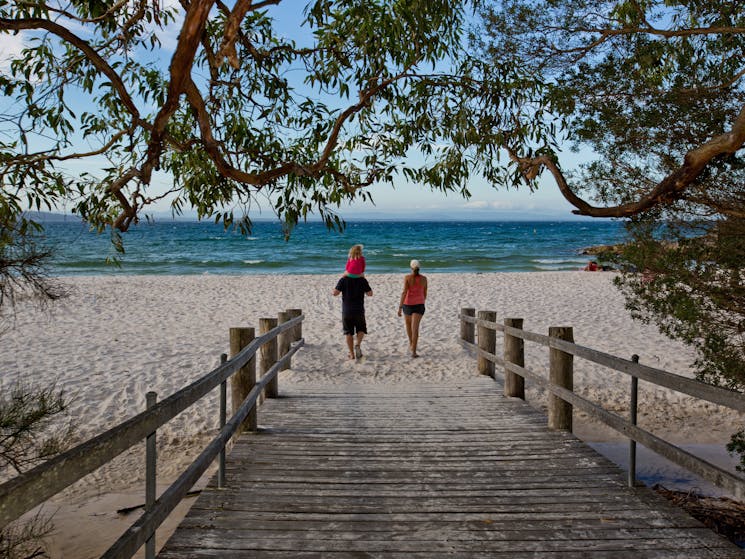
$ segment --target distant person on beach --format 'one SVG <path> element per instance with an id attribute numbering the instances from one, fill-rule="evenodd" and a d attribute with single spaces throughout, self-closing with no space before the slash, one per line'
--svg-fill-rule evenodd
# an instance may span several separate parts
<path id="1" fill-rule="evenodd" d="M 602 271 L 602 270 L 598 265 L 596 261 L 591 261 L 584 267 L 583 271 Z"/>
<path id="2" fill-rule="evenodd" d="M 364 274 L 366 266 L 366 262 L 362 252 L 364 246 L 360 244 L 355 244 L 350 248 L 348 255 L 348 259 L 345 270 L 344 276 L 354 278 L 364 277 Z"/>
<path id="3" fill-rule="evenodd" d="M 342 295 L 342 324 L 350 359 L 358 359 L 362 358 L 361 343 L 367 331 L 365 315 L 364 296 L 373 296 L 373 292 L 366 278 L 362 277 L 353 277 L 345 275 L 339 279 L 335 288 L 331 293 L 335 296 Z"/>
<path id="4" fill-rule="evenodd" d="M 425 302 L 427 295 L 427 278 L 420 274 L 420 264 L 418 260 L 411 260 L 410 265 L 411 273 L 405 276 L 403 289 L 400 300 L 398 311 L 398 316 L 404 315 L 406 331 L 409 342 L 410 352 L 412 358 L 418 357 L 417 350 L 419 335 L 419 329 L 421 320 L 425 312 Z"/>

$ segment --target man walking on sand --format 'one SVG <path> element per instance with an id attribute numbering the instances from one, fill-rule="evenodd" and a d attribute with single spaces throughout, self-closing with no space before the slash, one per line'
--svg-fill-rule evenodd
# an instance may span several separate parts
<path id="1" fill-rule="evenodd" d="M 367 332 L 365 316 L 364 297 L 374 295 L 366 277 L 355 277 L 343 276 L 339 280 L 335 288 L 331 293 L 335 296 L 342 295 L 342 318 L 343 332 L 346 338 L 350 359 L 358 359 L 362 358 L 361 345 L 362 339 Z"/>

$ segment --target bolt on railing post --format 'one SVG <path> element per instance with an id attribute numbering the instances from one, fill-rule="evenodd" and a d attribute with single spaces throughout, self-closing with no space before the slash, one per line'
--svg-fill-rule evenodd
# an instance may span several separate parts
<path id="1" fill-rule="evenodd" d="M 505 330 L 504 337 L 504 360 L 505 364 L 504 377 L 504 395 L 507 397 L 516 397 L 525 400 L 524 383 L 524 378 L 514 372 L 508 371 L 506 367 L 507 363 L 512 363 L 524 368 L 524 339 L 509 335 Z M 523 318 L 504 318 L 504 326 L 519 329 L 523 328 Z"/>
<path id="2" fill-rule="evenodd" d="M 237 412 L 245 399 L 256 384 L 256 359 L 255 354 L 242 368 L 233 374 L 231 378 L 232 407 L 233 415 Z M 255 337 L 255 328 L 245 327 L 240 328 L 230 328 L 230 353 L 232 358 L 253 341 Z M 247 429 L 253 431 L 257 431 L 257 406 L 254 405 L 239 429 L 239 432 Z"/>
<path id="3" fill-rule="evenodd" d="M 465 321 L 461 317 L 460 322 L 460 336 L 461 340 L 468 342 L 473 344 L 475 339 L 475 326 L 473 323 Z M 474 308 L 461 308 L 461 316 L 475 317 L 476 312 Z"/>
<path id="4" fill-rule="evenodd" d="M 551 347 L 549 356 L 550 366 L 549 379 L 552 384 L 573 391 L 573 355 Z M 550 393 L 548 399 L 548 428 L 572 432 L 572 419 L 573 405 Z M 572 327 L 549 327 L 549 336 L 570 342 L 574 341 Z"/>
<path id="5" fill-rule="evenodd" d="M 226 423 L 227 391 L 227 381 L 225 380 L 220 385 L 220 397 L 219 420 L 219 430 L 221 431 L 224 427 Z M 224 488 L 226 484 L 225 481 L 225 469 L 226 451 L 224 445 L 219 454 L 218 467 L 218 488 Z M 222 365 L 227 362 L 227 354 L 223 353 L 220 357 L 220 364 Z"/>
<path id="6" fill-rule="evenodd" d="M 145 512 L 152 509 L 156 500 L 157 453 L 156 442 L 156 432 L 153 432 L 146 436 L 146 468 L 145 491 Z M 145 555 L 146 559 L 154 559 L 156 542 L 155 537 L 155 532 L 147 538 L 145 545 Z M 146 395 L 146 408 L 150 409 L 156 405 L 157 401 L 157 393 L 153 391 L 149 391 Z"/>
<path id="7" fill-rule="evenodd" d="M 277 361 L 277 339 L 276 337 L 264 343 L 260 349 L 261 360 L 260 361 L 260 377 L 263 377 L 267 372 Z M 278 318 L 259 318 L 259 331 L 262 335 L 269 332 L 277 327 Z M 264 392 L 267 398 L 274 398 L 278 397 L 277 377 L 275 374 L 274 380 L 267 384 Z"/>
<path id="8" fill-rule="evenodd" d="M 630 423 L 633 425 L 637 425 L 637 413 L 638 391 L 638 377 L 632 374 L 631 383 L 630 416 Z M 636 441 L 630 438 L 629 445 L 629 460 L 628 483 L 628 487 L 634 487 L 636 484 Z M 633 363 L 638 364 L 639 362 L 639 356 L 634 354 L 631 359 Z"/>
<path id="9" fill-rule="evenodd" d="M 496 351 L 496 330 L 479 324 L 478 327 L 478 345 L 481 350 L 494 355 Z M 479 373 L 487 376 L 495 377 L 495 367 L 494 362 L 489 360 L 481 355 L 479 355 L 477 363 Z M 496 321 L 497 312 L 493 311 L 478 311 L 478 319 L 492 322 Z"/>

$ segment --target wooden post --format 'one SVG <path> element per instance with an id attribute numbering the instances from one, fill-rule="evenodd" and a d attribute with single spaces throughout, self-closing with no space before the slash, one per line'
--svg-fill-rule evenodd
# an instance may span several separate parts
<path id="1" fill-rule="evenodd" d="M 551 383 L 569 390 L 573 390 L 573 356 L 555 348 L 550 348 L 550 370 L 549 379 Z M 548 399 L 548 428 L 572 432 L 572 412 L 573 408 L 571 404 L 550 393 Z M 573 342 L 573 329 L 569 327 L 549 327 L 549 336 L 566 341 Z"/>
<path id="2" fill-rule="evenodd" d="M 155 506 L 156 496 L 157 457 L 156 436 L 156 432 L 153 432 L 146 437 L 146 474 L 145 497 L 145 510 L 149 511 Z M 155 532 L 146 540 L 145 547 L 145 555 L 146 559 L 154 559 L 156 555 L 156 543 Z M 156 405 L 157 401 L 157 393 L 153 391 L 146 392 L 146 408 L 150 409 Z"/>
<path id="3" fill-rule="evenodd" d="M 292 341 L 293 333 L 292 329 L 284 331 L 277 337 L 278 351 L 277 359 L 280 359 L 289 352 Z M 278 324 L 280 325 L 289 321 L 292 317 L 289 311 L 282 311 L 278 313 Z M 280 370 L 283 371 L 291 368 L 291 362 L 287 362 L 281 366 Z"/>
<path id="4" fill-rule="evenodd" d="M 478 324 L 478 344 L 480 349 L 492 354 L 496 353 L 496 330 Z M 478 361 L 478 373 L 495 377 L 495 364 L 479 354 Z M 492 322 L 496 321 L 496 311 L 478 311 L 478 319 Z"/>
<path id="5" fill-rule="evenodd" d="M 226 423 L 227 417 L 226 409 L 227 395 L 227 384 L 224 380 L 220 386 L 220 397 L 219 420 L 219 429 L 222 430 Z M 225 472 L 226 468 L 226 453 L 225 446 L 223 446 L 219 453 L 218 470 L 218 488 L 224 488 L 226 484 Z M 223 353 L 220 357 L 220 364 L 223 365 L 226 363 L 228 358 L 227 354 Z"/>
<path id="6" fill-rule="evenodd" d="M 299 341 L 302 337 L 302 321 L 292 329 L 293 334 L 292 341 Z M 301 309 L 287 309 L 287 312 L 289 312 L 292 318 L 299 316 L 303 313 Z"/>
<path id="7" fill-rule="evenodd" d="M 277 361 L 277 337 L 263 344 L 260 350 L 261 359 L 260 364 L 260 377 L 263 377 L 266 373 Z M 260 334 L 267 333 L 276 327 L 278 322 L 278 318 L 259 318 L 259 328 Z M 276 374 L 274 379 L 268 383 L 265 389 L 266 398 L 276 398 L 278 395 L 278 380 Z"/>
<path id="8" fill-rule="evenodd" d="M 460 324 L 460 338 L 465 341 L 473 344 L 475 339 L 474 336 L 475 330 L 475 326 L 473 323 L 467 322 L 461 319 Z M 461 308 L 461 314 L 471 317 L 475 317 L 475 312 L 476 312 L 474 308 Z"/>
<path id="9" fill-rule="evenodd" d="M 504 335 L 504 359 L 505 363 L 512 363 L 524 367 L 524 339 L 513 336 L 505 332 Z M 524 378 L 516 373 L 509 371 L 505 368 L 504 377 L 504 395 L 508 397 L 517 397 L 525 400 L 524 383 Z M 523 328 L 523 318 L 504 318 L 504 326 L 519 329 Z"/>
<path id="10" fill-rule="evenodd" d="M 231 380 L 232 406 L 233 414 L 235 414 L 256 383 L 256 359 L 254 355 L 246 365 L 232 375 Z M 230 328 L 230 353 L 232 358 L 251 342 L 255 337 L 255 332 L 254 328 Z M 250 411 L 246 419 L 237 432 L 257 429 L 257 416 L 256 405 Z"/>
<path id="11" fill-rule="evenodd" d="M 629 459 L 628 482 L 628 487 L 634 487 L 636 484 L 636 441 L 630 438 L 629 443 Z M 637 425 L 637 413 L 638 391 L 638 377 L 632 375 L 631 382 L 630 409 L 630 423 L 633 425 Z M 638 364 L 639 362 L 639 356 L 635 353 L 631 359 L 633 363 Z"/>

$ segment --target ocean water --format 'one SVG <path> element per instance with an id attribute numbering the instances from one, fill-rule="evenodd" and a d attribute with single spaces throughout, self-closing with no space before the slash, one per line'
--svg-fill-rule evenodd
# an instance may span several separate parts
<path id="1" fill-rule="evenodd" d="M 419 259 L 425 272 L 510 272 L 576 270 L 584 266 L 589 258 L 580 254 L 584 247 L 621 242 L 624 233 L 622 223 L 609 221 L 521 222 L 464 222 L 374 221 L 348 222 L 344 233 L 329 230 L 320 222 L 300 223 L 286 241 L 280 222 L 263 221 L 255 223 L 251 234 L 245 236 L 214 223 L 161 220 L 153 223 L 141 223 L 123 235 L 125 251 L 117 266 L 107 262 L 107 257 L 116 256 L 109 235 L 91 233 L 85 224 L 74 222 L 45 223 L 45 242 L 54 252 L 51 272 L 56 275 L 143 274 L 272 274 L 335 273 L 343 271 L 349 247 L 357 243 L 363 244 L 368 273 L 395 273 L 407 268 L 410 258 Z"/>
<path id="2" fill-rule="evenodd" d="M 735 498 L 736 496 L 657 454 L 638 443 L 637 448 L 636 479 L 651 487 L 658 484 L 668 489 L 695 493 L 710 496 Z M 723 444 L 687 444 L 679 446 L 684 450 L 721 468 L 732 473 L 737 474 L 736 467 L 739 463 L 739 458 L 729 454 Z M 629 471 L 629 442 L 588 442 L 590 446 L 620 467 L 625 472 Z M 740 546 L 745 548 L 745 542 Z"/>

